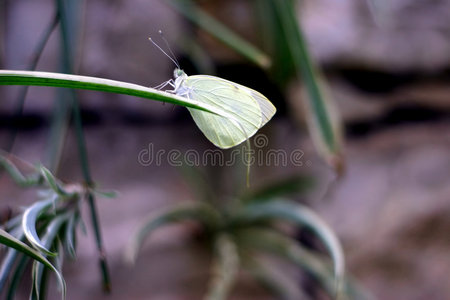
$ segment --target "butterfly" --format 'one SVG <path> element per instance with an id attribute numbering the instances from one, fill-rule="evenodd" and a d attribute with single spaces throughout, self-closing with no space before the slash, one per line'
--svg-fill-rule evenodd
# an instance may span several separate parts
<path id="1" fill-rule="evenodd" d="M 166 53 L 150 39 L 153 43 L 176 64 L 177 68 L 174 71 L 174 78 L 158 86 L 158 88 L 162 88 L 168 84 L 174 89 L 165 91 L 196 101 L 210 105 L 225 112 L 226 116 L 218 115 L 192 108 L 188 108 L 189 111 L 196 124 L 206 137 L 210 141 L 219 148 L 226 149 L 236 146 L 245 141 L 251 137 L 272 118 L 276 111 L 275 106 L 262 94 L 252 89 L 234 82 L 217 77 L 208 75 L 198 75 L 188 76 L 179 66 L 178 62 Z"/>

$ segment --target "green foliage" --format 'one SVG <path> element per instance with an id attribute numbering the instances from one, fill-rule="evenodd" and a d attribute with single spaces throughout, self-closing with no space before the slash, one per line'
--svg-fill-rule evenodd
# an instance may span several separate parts
<path id="1" fill-rule="evenodd" d="M 289 194 L 298 194 L 311 184 L 302 177 L 296 177 L 241 196 L 230 205 L 215 205 L 222 200 L 208 184 L 199 187 L 202 201 L 188 203 L 154 214 L 147 219 L 129 244 L 126 253 L 128 261 L 134 261 L 144 239 L 159 227 L 175 222 L 194 220 L 203 226 L 205 234 L 211 242 L 214 258 L 206 299 L 225 299 L 232 289 L 239 269 L 243 268 L 255 276 L 258 281 L 281 299 L 299 299 L 305 297 L 291 278 L 276 273 L 266 260 L 255 254 L 263 253 L 280 257 L 300 267 L 317 280 L 332 298 L 339 291 L 341 298 L 364 299 L 365 297 L 344 274 L 344 260 L 341 247 L 332 230 L 313 212 L 305 206 L 283 198 Z M 19 186 L 40 188 L 39 197 L 21 213 L 8 221 L 0 231 L 0 243 L 9 247 L 0 268 L 0 289 L 12 300 L 28 263 L 32 262 L 32 286 L 30 299 L 45 298 L 48 270 L 55 272 L 65 297 L 65 284 L 61 274 L 63 251 L 73 259 L 76 255 L 76 229 L 83 225 L 80 208 L 85 201 L 89 204 L 100 258 L 104 288 L 109 289 L 109 280 L 93 195 L 110 196 L 115 194 L 94 190 L 89 170 L 78 101 L 72 90 L 62 89 L 57 102 L 52 123 L 53 133 L 50 139 L 50 170 L 56 173 L 71 113 L 73 113 L 80 159 L 85 185 L 68 185 L 61 182 L 41 165 L 25 176 L 7 156 L 0 154 L 0 165 Z M 259 13 L 259 36 L 264 38 L 262 51 L 251 44 L 207 12 L 195 1 L 173 1 L 166 2 L 192 22 L 253 63 L 267 71 L 274 81 L 284 88 L 294 79 L 301 77 L 307 88 L 307 114 L 312 136 L 321 155 L 338 170 L 342 166 L 340 126 L 319 72 L 311 59 L 295 14 L 295 1 L 257 0 L 253 2 Z M 203 103 L 138 85 L 99 78 L 54 73 L 1 70 L 0 85 L 47 86 L 94 90 L 134 96 L 181 105 L 190 109 L 194 116 L 210 113 L 237 124 L 240 131 L 243 120 L 239 114 L 230 114 L 228 109 L 212 103 Z M 83 2 L 56 0 L 56 15 L 36 47 L 35 59 L 29 67 L 33 70 L 51 34 L 58 25 L 61 30 L 61 69 L 65 73 L 74 73 Z M 277 223 L 287 223 L 296 228 L 307 227 L 317 235 L 328 250 L 331 260 L 304 247 L 278 227 Z M 17 111 L 21 113 L 27 89 L 23 89 L 23 93 L 19 98 Z M 202 124 L 201 131 L 215 129 Z M 9 277 L 8 291 L 4 292 Z M 230 135 L 237 136 L 233 130 Z"/>
<path id="2" fill-rule="evenodd" d="M 213 263 L 209 288 L 205 299 L 227 299 L 237 275 L 237 269 L 243 268 L 251 273 L 255 273 L 255 269 L 271 269 L 265 266 L 267 262 L 263 260 L 248 259 L 258 253 L 268 253 L 282 258 L 300 267 L 316 279 L 330 296 L 334 297 L 338 291 L 343 296 L 348 296 L 347 289 L 348 282 L 344 275 L 344 260 L 341 247 L 332 230 L 313 212 L 308 208 L 298 203 L 280 198 L 282 193 L 273 194 L 272 189 L 266 187 L 267 195 L 261 190 L 252 194 L 261 196 L 262 201 L 250 201 L 241 199 L 232 204 L 224 205 L 214 205 L 220 200 L 220 196 L 216 194 L 217 199 L 184 203 L 155 213 L 148 217 L 135 233 L 129 243 L 125 254 L 127 261 L 135 262 L 140 247 L 147 236 L 157 229 L 168 224 L 190 220 L 198 223 L 202 226 L 207 241 L 210 241 L 213 252 Z M 313 231 L 326 247 L 332 259 L 332 265 L 322 255 L 307 250 L 292 237 L 280 230 L 279 223 L 289 223 L 296 228 L 308 228 Z M 283 294 L 285 299 L 296 299 L 293 295 L 299 295 L 300 291 L 293 292 L 279 284 L 278 276 L 272 276 L 267 272 L 257 277 L 264 285 L 277 294 Z M 291 177 L 286 183 L 286 191 L 291 190 L 293 185 Z M 277 188 L 283 191 L 282 183 L 276 183 Z"/>
<path id="3" fill-rule="evenodd" d="M 56 275 L 62 291 L 62 296 L 64 300 L 66 288 L 62 274 L 62 252 L 66 252 L 74 259 L 76 251 L 76 229 L 82 224 L 80 208 L 89 189 L 77 184 L 64 184 L 54 177 L 49 170 L 42 166 L 36 167 L 30 174 L 24 175 L 10 159 L 4 155 L 0 155 L 0 168 L 6 171 L 19 186 L 38 189 L 37 200 L 22 212 L 6 222 L 0 230 L 0 243 L 10 247 L 1 263 L 0 274 L 0 294 L 6 287 L 7 279 L 11 278 L 7 294 L 8 300 L 13 298 L 28 258 L 33 259 L 32 276 L 32 286 L 30 299 L 45 299 L 47 268 L 53 271 Z"/>

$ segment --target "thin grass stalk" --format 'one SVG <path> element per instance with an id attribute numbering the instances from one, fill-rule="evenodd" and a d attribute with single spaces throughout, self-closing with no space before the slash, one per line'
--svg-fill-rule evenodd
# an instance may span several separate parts
<path id="1" fill-rule="evenodd" d="M 74 91 L 70 90 L 73 99 L 72 106 L 75 129 L 77 144 L 83 177 L 88 187 L 93 187 L 93 182 L 90 171 L 86 144 L 83 129 L 81 114 L 78 100 Z M 99 261 L 102 277 L 102 285 L 104 290 L 108 292 L 111 290 L 110 278 L 106 258 L 106 253 L 103 246 L 99 220 L 95 202 L 95 196 L 90 192 L 88 192 L 87 197 L 91 219 L 94 231 L 95 239 L 99 257 Z M 63 38 L 63 45 L 65 54 L 65 64 L 68 69 L 69 73 L 71 73 L 73 64 L 71 49 L 74 49 L 73 40 L 70 40 L 70 33 L 74 31 L 76 28 L 70 28 L 71 23 L 67 22 L 66 8 L 64 0 L 57 0 L 58 5 L 61 17 L 61 26 Z"/>
<path id="2" fill-rule="evenodd" d="M 271 60 L 270 57 L 260 50 L 238 35 L 230 29 L 196 5 L 192 1 L 184 0 L 173 0 L 166 3 L 193 23 L 207 32 L 217 39 L 249 60 L 262 68 L 269 68 L 271 64 Z"/>
<path id="3" fill-rule="evenodd" d="M 56 13 L 44 31 L 35 48 L 32 53 L 32 57 L 26 69 L 32 71 L 36 70 L 37 65 L 45 47 L 46 46 L 51 35 L 59 22 L 59 18 L 58 13 Z M 18 119 L 22 116 L 26 98 L 29 86 L 23 86 L 20 90 L 19 95 L 16 101 L 16 106 L 13 115 L 13 119 Z M 15 140 L 17 136 L 18 130 L 16 126 L 13 126 L 10 135 L 9 141 L 4 150 L 10 153 L 14 145 Z"/>

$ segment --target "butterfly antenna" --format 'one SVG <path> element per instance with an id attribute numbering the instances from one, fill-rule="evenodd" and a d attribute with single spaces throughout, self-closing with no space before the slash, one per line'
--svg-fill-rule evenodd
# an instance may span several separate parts
<path id="1" fill-rule="evenodd" d="M 169 55 L 154 41 L 153 40 L 150 36 L 149 39 L 153 44 L 155 46 L 165 55 L 178 67 L 176 68 L 180 68 L 180 67 L 177 61 Z"/>
<path id="2" fill-rule="evenodd" d="M 172 50 L 167 40 L 163 34 L 162 30 L 159 30 L 158 32 L 160 35 L 162 39 L 167 47 L 167 48 L 169 51 L 169 52 L 172 56 L 172 57 L 176 62 L 177 67 L 180 68 L 180 65 L 176 57 L 176 56 Z"/>

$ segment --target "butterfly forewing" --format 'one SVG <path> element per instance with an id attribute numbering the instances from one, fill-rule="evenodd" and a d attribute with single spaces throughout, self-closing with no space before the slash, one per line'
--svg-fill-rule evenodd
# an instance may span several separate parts
<path id="1" fill-rule="evenodd" d="M 239 144 L 253 135 L 261 127 L 262 119 L 261 110 L 257 101 L 248 93 L 240 88 L 240 86 L 217 77 L 199 75 L 189 77 L 185 80 L 184 85 L 189 91 L 186 96 L 196 101 L 202 102 L 216 107 L 226 112 L 232 119 L 193 109 L 188 109 L 197 125 L 209 140 L 217 146 L 221 148 L 229 148 Z"/>

